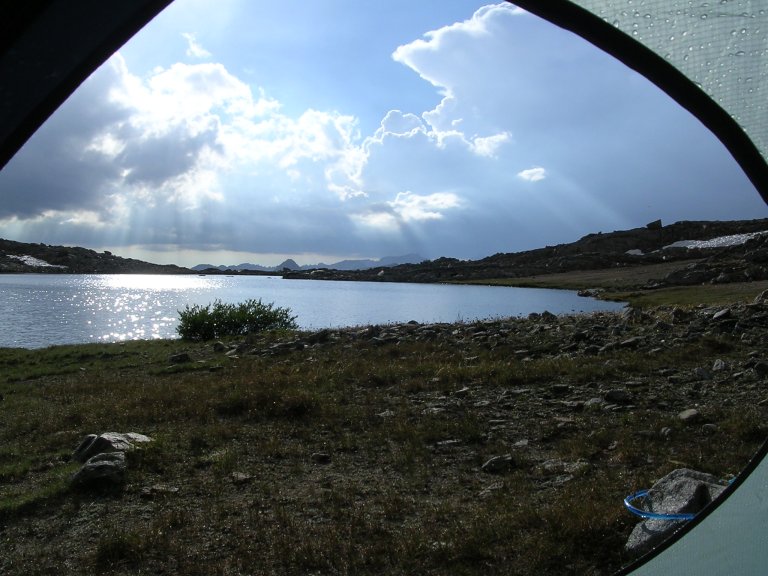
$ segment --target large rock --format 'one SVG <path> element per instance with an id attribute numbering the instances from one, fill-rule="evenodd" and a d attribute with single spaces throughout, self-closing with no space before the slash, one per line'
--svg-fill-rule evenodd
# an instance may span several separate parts
<path id="1" fill-rule="evenodd" d="M 649 492 L 643 507 L 636 506 L 654 514 L 697 514 L 722 493 L 726 486 L 712 475 L 687 469 L 677 469 L 667 475 L 653 485 Z M 649 518 L 636 525 L 629 537 L 625 547 L 627 551 L 638 554 L 644 553 L 657 545 L 683 524 L 686 520 L 673 520 Z"/>
<path id="2" fill-rule="evenodd" d="M 126 467 L 126 460 L 124 452 L 118 451 L 97 454 L 86 461 L 84 465 L 74 474 L 71 480 L 71 485 L 78 488 L 83 487 L 93 487 L 118 485 L 122 483 L 124 479 Z"/>
<path id="3" fill-rule="evenodd" d="M 73 453 L 73 459 L 79 462 L 85 462 L 97 454 L 108 452 L 126 452 L 134 449 L 136 444 L 151 442 L 151 438 L 142 434 L 131 432 L 125 433 L 107 432 L 100 435 L 91 434 L 85 437 Z"/>

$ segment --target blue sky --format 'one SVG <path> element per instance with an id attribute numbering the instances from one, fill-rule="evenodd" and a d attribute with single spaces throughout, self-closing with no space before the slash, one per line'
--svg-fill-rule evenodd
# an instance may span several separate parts
<path id="1" fill-rule="evenodd" d="M 87 80 L 0 173 L 0 236 L 21 241 L 84 246 L 159 263 L 276 264 L 290 256 L 301 264 L 416 253 L 425 258 L 475 258 L 572 241 L 588 233 L 638 227 L 658 218 L 666 221 L 768 217 L 768 209 L 721 144 L 691 116 L 643 78 L 580 39 L 508 4 L 490 4 L 466 0 L 397 0 L 381 3 L 329 0 L 306 3 L 241 0 L 177 0 Z"/>

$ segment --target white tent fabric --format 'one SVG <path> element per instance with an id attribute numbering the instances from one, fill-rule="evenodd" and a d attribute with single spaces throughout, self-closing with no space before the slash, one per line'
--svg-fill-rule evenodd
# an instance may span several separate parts
<path id="1" fill-rule="evenodd" d="M 764 159 L 768 158 L 768 2 L 748 0 L 716 0 L 712 1 L 668 0 L 575 0 L 575 4 L 582 6 L 652 50 L 672 64 L 705 92 L 733 117 L 759 149 Z"/>

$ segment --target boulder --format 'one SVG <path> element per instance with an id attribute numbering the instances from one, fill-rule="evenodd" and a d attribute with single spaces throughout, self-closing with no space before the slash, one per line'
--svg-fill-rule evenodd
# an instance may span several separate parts
<path id="1" fill-rule="evenodd" d="M 656 514 L 697 514 L 722 493 L 726 486 L 713 475 L 687 469 L 677 469 L 662 478 L 649 490 L 643 506 L 635 506 L 648 512 Z M 626 550 L 632 553 L 641 554 L 651 549 L 684 524 L 685 520 L 676 520 L 653 518 L 647 518 L 636 525 L 631 533 L 625 546 Z"/>
<path id="2" fill-rule="evenodd" d="M 125 453 L 120 451 L 112 452 L 100 453 L 88 459 L 85 463 L 73 476 L 71 480 L 71 486 L 76 487 L 88 487 L 111 486 L 118 485 L 122 483 L 124 479 L 126 467 Z"/>
<path id="3" fill-rule="evenodd" d="M 142 434 L 131 432 L 125 433 L 107 432 L 100 435 L 90 434 L 84 438 L 74 452 L 72 458 L 79 462 L 85 462 L 97 454 L 108 452 L 126 452 L 134 449 L 136 444 L 150 442 L 151 438 Z"/>

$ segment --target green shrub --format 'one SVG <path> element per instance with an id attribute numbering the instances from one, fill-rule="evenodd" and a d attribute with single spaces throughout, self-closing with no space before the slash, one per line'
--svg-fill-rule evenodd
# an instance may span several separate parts
<path id="1" fill-rule="evenodd" d="M 198 341 L 209 340 L 226 336 L 237 336 L 269 330 L 282 329 L 296 329 L 297 325 L 295 321 L 296 317 L 291 315 L 289 308 L 275 307 L 273 303 L 265 304 L 260 300 L 250 299 L 242 303 L 236 304 L 226 304 L 218 300 L 211 304 L 204 306 L 200 305 L 186 306 L 184 310 L 179 311 L 180 322 L 176 329 L 182 339 Z"/>

